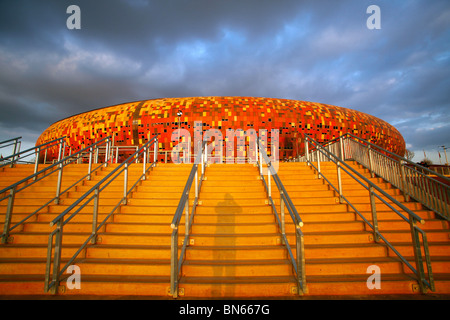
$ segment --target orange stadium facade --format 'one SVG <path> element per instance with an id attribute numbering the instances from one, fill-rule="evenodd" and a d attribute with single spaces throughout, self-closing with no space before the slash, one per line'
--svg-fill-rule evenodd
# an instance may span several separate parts
<path id="1" fill-rule="evenodd" d="M 308 134 L 321 143 L 349 133 L 373 143 L 401 156 L 405 155 L 405 141 L 396 128 L 379 118 L 351 109 L 318 103 L 284 99 L 249 97 L 188 97 L 186 98 L 168 98 L 147 100 L 125 103 L 93 110 L 69 117 L 53 124 L 41 134 L 36 143 L 38 145 L 63 136 L 71 154 L 110 135 L 115 146 L 140 146 L 157 134 L 160 151 L 170 151 L 178 142 L 173 140 L 172 133 L 178 129 L 187 130 L 193 138 L 200 122 L 202 132 L 209 130 L 219 131 L 224 138 L 228 130 L 246 130 L 253 129 L 257 132 L 262 129 L 270 130 L 279 129 L 279 156 L 281 160 L 296 157 L 304 152 L 304 133 Z M 58 157 L 58 150 L 54 149 L 47 154 L 47 161 Z"/>

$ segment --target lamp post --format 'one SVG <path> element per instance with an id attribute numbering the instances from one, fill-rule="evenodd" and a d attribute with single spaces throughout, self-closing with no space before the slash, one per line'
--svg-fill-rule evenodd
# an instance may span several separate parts
<path id="1" fill-rule="evenodd" d="M 180 140 L 180 127 L 181 123 L 180 125 L 181 119 L 181 115 L 182 117 L 183 113 L 180 109 L 177 113 L 178 119 L 178 126 L 179 138 Z"/>
<path id="2" fill-rule="evenodd" d="M 179 109 L 177 113 L 178 119 L 178 139 L 179 143 L 178 141 L 179 145 L 181 143 L 180 138 L 181 133 L 180 132 L 181 121 L 181 117 L 183 114 L 184 113 L 180 110 Z"/>

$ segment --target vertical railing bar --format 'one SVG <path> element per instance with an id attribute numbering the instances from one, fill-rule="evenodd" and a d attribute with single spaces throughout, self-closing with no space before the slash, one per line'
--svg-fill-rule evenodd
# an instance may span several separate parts
<path id="1" fill-rule="evenodd" d="M 343 203 L 343 193 L 342 186 L 341 173 L 340 162 L 338 161 L 336 161 L 337 171 L 338 186 L 339 194 L 339 203 Z"/>
<path id="2" fill-rule="evenodd" d="M 99 204 L 99 198 L 100 194 L 99 187 L 98 187 L 94 190 L 94 194 L 93 213 L 92 230 L 92 234 L 91 243 L 94 244 L 97 242 L 97 232 Z"/>
<path id="3" fill-rule="evenodd" d="M 87 180 L 90 181 L 91 179 L 92 165 L 93 149 L 94 148 L 90 147 L 89 152 L 89 158 L 88 171 L 88 175 Z"/>
<path id="4" fill-rule="evenodd" d="M 286 237 L 285 222 L 285 204 L 283 196 L 283 191 L 280 190 L 280 212 L 281 228 L 281 232 L 283 236 L 282 240 L 282 244 L 286 244 L 284 242 L 285 235 Z"/>
<path id="5" fill-rule="evenodd" d="M 174 297 L 172 298 L 177 298 L 178 296 L 178 276 L 177 272 L 178 268 L 178 229 L 174 229 L 171 236 L 171 285 L 170 294 Z"/>
<path id="6" fill-rule="evenodd" d="M 307 294 L 306 281 L 306 271 L 305 273 L 306 268 L 305 266 L 304 239 L 303 233 L 298 225 L 296 225 L 296 250 L 297 272 L 297 282 L 298 290 L 299 294 Z"/>
<path id="7" fill-rule="evenodd" d="M 319 151 L 317 148 L 315 152 L 316 153 L 317 161 L 316 159 L 317 163 L 318 172 L 317 175 L 317 179 L 320 179 L 321 173 L 321 167 L 320 156 Z"/>
<path id="8" fill-rule="evenodd" d="M 189 200 L 189 195 L 190 191 L 188 190 L 186 194 L 185 211 L 185 238 L 186 240 L 189 236 Z M 188 245 L 188 243 L 185 244 Z"/>
<path id="9" fill-rule="evenodd" d="M 418 236 L 418 232 L 415 225 L 416 221 L 413 217 L 409 216 L 410 224 L 410 229 L 413 243 L 413 247 L 417 273 L 420 290 L 423 293 L 425 293 L 425 289 L 424 285 L 425 279 L 423 264 L 423 262 L 420 245 L 420 241 Z"/>
<path id="10" fill-rule="evenodd" d="M 7 205 L 5 218 L 4 225 L 4 229 L 1 240 L 2 244 L 6 244 L 8 242 L 10 226 L 11 225 L 13 210 L 15 198 L 16 191 L 16 187 L 13 187 L 10 191 L 10 193 Z"/>
<path id="11" fill-rule="evenodd" d="M 59 282 L 60 276 L 60 272 L 61 256 L 62 246 L 63 226 L 63 222 L 61 218 L 57 223 L 55 237 L 54 257 L 53 268 L 53 278 L 54 286 L 52 292 L 55 295 L 58 291 Z"/>
<path id="12" fill-rule="evenodd" d="M 374 178 L 373 164 L 372 157 L 371 147 L 369 144 L 367 147 L 367 153 L 368 165 L 370 172 L 371 177 Z"/>
<path id="13" fill-rule="evenodd" d="M 305 139 L 305 145 L 306 161 L 308 166 L 310 165 L 310 161 L 309 146 L 309 141 L 307 136 Z"/>
<path id="14" fill-rule="evenodd" d="M 372 216 L 372 220 L 374 229 L 374 238 L 375 242 L 379 242 L 380 238 L 379 236 L 378 223 L 376 207 L 374 192 L 374 189 L 372 185 L 369 185 L 368 190 L 369 188 L 370 203 Z"/>
<path id="15" fill-rule="evenodd" d="M 430 290 L 434 292 L 435 290 L 434 278 L 432 270 L 431 261 L 429 250 L 428 242 L 426 234 L 424 232 L 420 232 L 422 236 L 422 241 L 424 249 L 424 252 L 427 269 L 428 277 L 429 278 Z"/>
<path id="16" fill-rule="evenodd" d="M 128 176 L 128 163 L 125 163 L 124 176 L 124 186 L 123 201 L 123 205 L 126 205 L 127 203 L 127 194 Z"/>
<path id="17" fill-rule="evenodd" d="M 142 176 L 142 180 L 146 180 L 146 174 L 147 158 L 147 147 L 144 147 L 143 154 L 143 163 Z"/>
<path id="18" fill-rule="evenodd" d="M 60 197 L 62 181 L 63 170 L 64 166 L 62 162 L 59 165 L 59 170 L 58 174 L 56 191 L 55 204 L 59 204 L 60 202 Z"/>
<path id="19" fill-rule="evenodd" d="M 53 248 L 53 242 L 54 234 L 53 232 L 49 234 L 47 250 L 47 254 L 46 267 L 45 277 L 44 292 L 48 292 L 49 290 L 50 284 L 51 264 L 51 260 Z"/>
<path id="20" fill-rule="evenodd" d="M 38 164 L 40 153 L 40 149 L 42 148 L 38 147 L 36 152 L 35 155 L 36 153 L 35 159 L 34 174 L 36 174 L 38 170 Z M 38 177 L 34 176 L 33 180 L 37 180 L 35 179 Z"/>

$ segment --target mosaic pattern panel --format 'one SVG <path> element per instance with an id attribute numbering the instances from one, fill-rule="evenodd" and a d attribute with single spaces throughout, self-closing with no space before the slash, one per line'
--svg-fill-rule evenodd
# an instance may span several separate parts
<path id="1" fill-rule="evenodd" d="M 73 153 L 109 135 L 113 135 L 115 145 L 141 145 L 155 135 L 159 136 L 159 150 L 172 150 L 174 144 L 171 140 L 172 131 L 180 128 L 188 130 L 194 140 L 194 122 L 200 122 L 202 132 L 211 129 L 220 131 L 225 140 L 227 130 L 266 129 L 279 129 L 280 159 L 292 157 L 302 153 L 304 149 L 303 134 L 308 133 L 321 143 L 338 137 L 348 132 L 367 140 L 399 155 L 403 155 L 405 151 L 405 143 L 403 137 L 393 126 L 382 120 L 370 115 L 350 109 L 324 104 L 293 100 L 249 97 L 190 97 L 188 98 L 168 98 L 133 102 L 97 109 L 70 117 L 57 122 L 44 131 L 36 143 L 40 144 L 64 136 Z M 49 160 L 57 157 L 56 151 L 48 155 Z M 176 113 L 181 110 L 183 114 L 180 118 Z"/>

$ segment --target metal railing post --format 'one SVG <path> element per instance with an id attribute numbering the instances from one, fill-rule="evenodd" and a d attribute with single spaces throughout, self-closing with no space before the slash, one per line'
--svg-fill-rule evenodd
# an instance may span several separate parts
<path id="1" fill-rule="evenodd" d="M 107 142 L 105 148 L 105 161 L 104 166 L 106 167 L 108 166 L 109 154 L 109 150 L 110 144 L 111 142 L 109 138 L 108 137 Z"/>
<path id="2" fill-rule="evenodd" d="M 144 147 L 143 154 L 143 173 L 142 173 L 143 175 L 142 180 L 146 180 L 146 175 L 145 177 L 146 172 L 147 158 L 147 147 Z"/>
<path id="3" fill-rule="evenodd" d="M 316 149 L 317 165 L 318 171 L 317 175 L 317 179 L 320 179 L 321 173 L 321 164 L 319 151 L 320 150 Z"/>
<path id="4" fill-rule="evenodd" d="M 57 184 L 56 193 L 55 204 L 59 204 L 60 202 L 60 197 L 62 181 L 63 168 L 63 164 L 62 161 L 59 165 L 59 168 Z"/>
<path id="5" fill-rule="evenodd" d="M 59 279 L 60 268 L 61 260 L 62 247 L 63 227 L 63 219 L 59 219 L 57 223 L 55 237 L 54 257 L 53 268 L 53 276 L 54 286 L 52 292 L 54 294 L 58 293 Z"/>
<path id="6" fill-rule="evenodd" d="M 127 204 L 127 194 L 128 176 L 128 163 L 125 163 L 124 176 L 124 188 L 123 199 L 122 204 L 125 205 Z"/>
<path id="7" fill-rule="evenodd" d="M 62 160 L 63 156 L 62 158 L 62 152 L 63 144 L 62 140 L 60 140 L 59 145 L 58 158 L 58 162 Z"/>
<path id="8" fill-rule="evenodd" d="M 262 153 L 261 149 L 262 145 L 260 146 L 259 155 L 259 168 L 260 174 L 261 176 L 263 171 L 262 168 Z"/>
<path id="9" fill-rule="evenodd" d="M 100 194 L 99 187 L 97 187 L 94 192 L 93 214 L 92 231 L 92 236 L 91 243 L 94 244 L 96 243 L 97 239 L 97 231 L 98 217 L 99 197 Z"/>
<path id="10" fill-rule="evenodd" d="M 90 147 L 89 152 L 89 158 L 88 173 L 87 180 L 89 181 L 91 180 L 92 164 L 93 153 L 93 149 L 94 148 Z"/>
<path id="11" fill-rule="evenodd" d="M 403 194 L 405 199 L 405 201 L 410 202 L 409 187 L 407 183 L 405 171 L 405 168 L 402 163 L 402 160 L 399 160 L 399 164 L 401 179 L 402 190 L 404 190 Z"/>
<path id="12" fill-rule="evenodd" d="M 137 155 L 135 161 L 136 164 L 139 163 L 139 160 Z M 136 148 L 136 152 L 137 152 L 139 148 L 137 145 Z"/>
<path id="13" fill-rule="evenodd" d="M 310 166 L 310 162 L 309 145 L 309 140 L 307 136 L 305 139 L 305 147 L 306 161 L 308 166 Z"/>
<path id="14" fill-rule="evenodd" d="M 296 251 L 297 273 L 297 278 L 298 294 L 302 295 L 307 293 L 306 282 L 305 259 L 304 241 L 304 237 L 303 233 L 298 225 L 296 225 Z"/>
<path id="15" fill-rule="evenodd" d="M 158 146 L 159 141 L 158 143 L 158 139 L 157 137 L 154 143 L 154 161 L 156 164 L 157 160 L 158 154 L 158 150 L 159 144 Z"/>
<path id="16" fill-rule="evenodd" d="M 34 174 L 36 174 L 38 170 L 38 164 L 40 152 L 40 148 L 39 146 L 36 152 L 35 163 L 34 170 Z M 36 180 L 37 178 L 37 176 L 34 176 L 33 180 Z"/>
<path id="17" fill-rule="evenodd" d="M 16 161 L 16 156 L 18 161 L 19 155 L 16 154 L 20 152 L 17 151 L 18 140 L 16 139 L 14 143 L 13 158 L 12 158 L 10 167 L 13 168 L 14 164 Z"/>
<path id="18" fill-rule="evenodd" d="M 170 294 L 174 297 L 172 298 L 177 298 L 178 296 L 178 230 L 177 228 L 173 230 L 171 238 L 171 279 Z"/>
<path id="19" fill-rule="evenodd" d="M 195 198 L 197 199 L 199 195 L 198 182 L 198 169 L 195 174 Z"/>
<path id="20" fill-rule="evenodd" d="M 204 146 L 205 150 L 205 170 L 206 172 L 206 167 L 208 167 L 208 165 L 210 162 L 212 158 L 211 156 L 208 161 L 208 157 L 207 148 L 208 144 L 206 142 Z"/>
<path id="21" fill-rule="evenodd" d="M 189 189 L 186 194 L 187 199 L 185 205 L 185 239 L 188 239 L 190 231 L 189 214 Z M 186 246 L 190 245 L 189 244 L 189 241 L 187 241 Z"/>
<path id="22" fill-rule="evenodd" d="M 426 293 L 426 288 L 424 284 L 425 282 L 425 274 L 423 265 L 423 261 L 420 244 L 420 241 L 418 233 L 416 229 L 416 221 L 413 217 L 409 216 L 410 227 L 413 245 L 414 255 L 416 264 L 419 286 L 421 293 Z"/>
<path id="23" fill-rule="evenodd" d="M 378 224 L 376 207 L 374 191 L 374 189 L 372 185 L 369 185 L 369 190 L 370 202 L 372 217 L 374 233 L 374 238 L 375 242 L 379 242 L 380 238 L 379 235 Z"/>
<path id="24" fill-rule="evenodd" d="M 201 161 L 201 169 L 202 177 L 205 171 L 205 163 L 206 165 L 205 161 L 205 158 L 203 153 L 202 152 Z"/>
<path id="25" fill-rule="evenodd" d="M 337 170 L 338 188 L 339 198 L 339 202 L 342 204 L 344 202 L 343 197 L 342 183 L 341 176 L 341 169 L 340 162 L 338 161 L 336 161 Z"/>
<path id="26" fill-rule="evenodd" d="M 95 149 L 94 163 L 97 164 L 98 164 L 99 153 L 99 149 L 98 144 Z"/>
<path id="27" fill-rule="evenodd" d="M 283 236 L 282 239 L 282 243 L 284 246 L 285 242 L 284 239 L 286 234 L 285 231 L 285 203 L 283 197 L 283 191 L 280 190 L 280 212 L 281 232 Z"/>
<path id="28" fill-rule="evenodd" d="M 13 187 L 10 191 L 6 212 L 4 226 L 4 231 L 2 235 L 1 243 L 5 245 L 8 241 L 9 235 L 9 231 L 11 223 L 12 216 L 16 191 L 16 187 Z"/>

